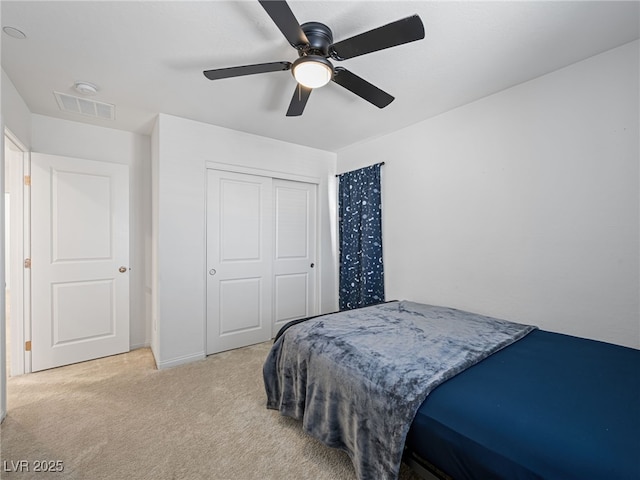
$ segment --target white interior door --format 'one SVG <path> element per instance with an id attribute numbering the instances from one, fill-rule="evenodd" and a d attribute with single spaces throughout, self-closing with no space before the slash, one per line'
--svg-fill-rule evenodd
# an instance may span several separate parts
<path id="1" fill-rule="evenodd" d="M 32 370 L 35 371 L 129 351 L 129 182 L 127 165 L 33 153 L 31 178 L 32 238 L 31 263 L 32 287 Z"/>
<path id="2" fill-rule="evenodd" d="M 268 340 L 271 333 L 272 288 L 271 281 L 272 270 L 271 253 L 272 223 L 272 178 L 212 170 L 208 170 L 207 221 L 207 355 Z"/>
<path id="3" fill-rule="evenodd" d="M 292 320 L 311 316 L 315 311 L 316 274 L 316 185 L 285 180 L 273 179 L 274 223 L 274 258 L 273 267 L 274 313 L 272 327 L 273 337 L 285 323 Z"/>

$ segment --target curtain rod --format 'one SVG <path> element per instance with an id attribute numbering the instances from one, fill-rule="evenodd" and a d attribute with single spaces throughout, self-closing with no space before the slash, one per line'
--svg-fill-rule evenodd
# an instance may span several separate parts
<path id="1" fill-rule="evenodd" d="M 379 166 L 385 165 L 385 161 L 370 165 L 370 166 L 381 165 Z M 350 173 L 348 172 L 344 172 L 340 174 L 336 174 L 335 177 L 338 177 L 346 173 Z M 364 167 L 362 168 L 366 168 L 368 167 Z"/>

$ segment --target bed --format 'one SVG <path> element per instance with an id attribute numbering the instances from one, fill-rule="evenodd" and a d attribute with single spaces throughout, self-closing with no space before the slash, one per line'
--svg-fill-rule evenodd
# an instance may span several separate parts
<path id="1" fill-rule="evenodd" d="M 402 458 L 419 472 L 428 471 L 441 478 L 570 479 L 601 478 L 640 479 L 640 350 L 540 330 L 533 327 L 453 309 L 400 301 L 293 322 L 281 329 L 263 367 L 268 407 L 301 421 L 303 430 L 327 445 L 347 451 L 352 460 L 358 480 L 397 479 Z"/>

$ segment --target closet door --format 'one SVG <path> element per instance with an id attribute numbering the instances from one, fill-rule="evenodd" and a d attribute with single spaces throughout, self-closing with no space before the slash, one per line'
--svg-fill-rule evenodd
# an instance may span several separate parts
<path id="1" fill-rule="evenodd" d="M 212 170 L 208 170 L 207 227 L 207 355 L 265 341 L 271 338 L 272 324 L 272 239 L 273 235 L 272 178 Z"/>
<path id="2" fill-rule="evenodd" d="M 273 179 L 274 222 L 273 303 L 274 318 L 272 331 L 273 337 L 287 321 L 311 316 L 315 312 L 316 273 L 316 185 L 285 180 Z"/>

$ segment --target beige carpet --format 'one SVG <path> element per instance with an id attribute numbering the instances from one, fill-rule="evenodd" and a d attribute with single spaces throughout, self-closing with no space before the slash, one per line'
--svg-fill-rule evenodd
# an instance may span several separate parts
<path id="1" fill-rule="evenodd" d="M 202 361 L 162 371 L 156 371 L 150 349 L 141 349 L 122 355 L 8 379 L 8 415 L 1 426 L 0 477 L 4 479 L 154 479 L 181 479 L 234 480 L 269 479 L 352 480 L 356 476 L 346 453 L 325 447 L 302 432 L 299 422 L 280 416 L 278 412 L 266 410 L 262 376 L 262 364 L 270 346 L 270 342 L 211 356 Z M 64 472 L 47 474 L 33 472 L 37 461 L 63 461 Z M 403 465 L 401 480 L 415 480 L 419 478 Z"/>

